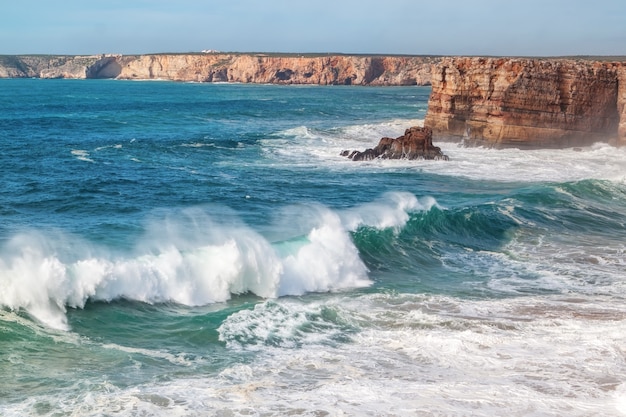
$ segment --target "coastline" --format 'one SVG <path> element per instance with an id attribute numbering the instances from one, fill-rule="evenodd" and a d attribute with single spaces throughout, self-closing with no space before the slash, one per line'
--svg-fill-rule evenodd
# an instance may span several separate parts
<path id="1" fill-rule="evenodd" d="M 364 85 L 388 86 L 429 85 L 433 69 L 441 58 L 432 56 L 384 55 L 238 53 L 167 53 L 136 55 L 124 55 L 114 54 L 65 56 L 61 55 L 0 55 L 0 78 L 130 79 L 135 80 L 160 79 L 175 81 L 214 82 L 230 82 L 272 84 Z"/>
<path id="2" fill-rule="evenodd" d="M 137 55 L 106 54 L 85 56 L 47 55 L 0 55 L 0 78 L 160 80 L 186 82 L 297 85 L 414 86 L 432 86 L 425 126 L 432 128 L 434 141 L 459 141 L 465 144 L 491 147 L 556 148 L 588 145 L 598 141 L 620 146 L 626 145 L 626 57 L 594 56 L 566 57 L 456 57 L 393 55 L 238 53 L 209 52 L 164 53 Z"/>

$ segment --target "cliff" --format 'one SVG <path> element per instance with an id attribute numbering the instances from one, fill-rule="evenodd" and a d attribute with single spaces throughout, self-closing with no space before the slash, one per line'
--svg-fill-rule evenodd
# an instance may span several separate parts
<path id="1" fill-rule="evenodd" d="M 31 55 L 17 56 L 5 55 L 0 57 L 0 78 L 66 78 L 77 79 L 86 78 L 88 70 L 102 58 L 98 56 L 66 56 L 44 55 Z"/>
<path id="2" fill-rule="evenodd" d="M 451 139 L 462 140 L 469 144 L 484 144 L 494 146 L 540 147 L 557 147 L 589 144 L 599 141 L 611 141 L 618 144 L 626 144 L 626 67 L 623 63 L 602 62 L 587 60 L 545 59 L 469 58 L 444 58 L 435 69 L 432 76 L 432 88 L 425 125 L 431 128 L 435 139 Z"/>
<path id="3" fill-rule="evenodd" d="M 105 55 L 101 56 L 0 56 L 0 77 L 77 78 L 156 79 L 181 81 L 292 84 L 346 85 L 429 85 L 432 69 L 439 59 L 430 57 L 394 56 L 315 55 L 311 56 L 286 55 L 208 53 L 204 54 Z"/>

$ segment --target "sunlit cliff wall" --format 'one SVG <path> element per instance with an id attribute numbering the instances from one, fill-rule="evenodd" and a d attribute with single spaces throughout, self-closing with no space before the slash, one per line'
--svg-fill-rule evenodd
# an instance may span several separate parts
<path id="1" fill-rule="evenodd" d="M 248 83 L 344 85 L 430 85 L 430 74 L 436 59 L 425 57 L 378 57 L 341 55 L 327 56 L 269 56 L 261 54 L 215 54 L 193 55 L 164 55 L 121 56 L 110 63 L 120 71 L 115 78 L 126 79 L 162 79 L 205 82 L 235 82 Z"/>
<path id="2" fill-rule="evenodd" d="M 252 54 L 232 54 L 211 53 L 205 54 L 108 55 L 104 56 L 0 56 L 0 77 L 77 78 L 158 79 L 181 81 L 292 84 L 346 85 L 429 85 L 432 68 L 440 58 L 429 57 L 325 55 L 311 56 Z"/>
<path id="3" fill-rule="evenodd" d="M 469 144 L 527 147 L 557 147 L 589 144 L 598 141 L 626 144 L 626 69 L 622 63 L 602 62 L 587 60 L 482 58 L 458 58 L 443 58 L 433 73 L 431 93 L 425 125 L 431 127 L 435 139 L 451 139 L 462 140 Z"/>

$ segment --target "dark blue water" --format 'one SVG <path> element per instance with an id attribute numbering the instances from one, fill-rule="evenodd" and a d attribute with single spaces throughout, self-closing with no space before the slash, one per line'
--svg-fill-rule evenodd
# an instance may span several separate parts
<path id="1" fill-rule="evenodd" d="M 451 161 L 377 161 L 356 163 L 338 155 L 343 150 L 372 148 L 382 136 L 398 136 L 424 118 L 430 89 L 423 87 L 312 87 L 91 80 L 0 80 L 0 374 L 0 415 L 360 415 L 492 415 L 505 412 L 520 415 L 623 415 L 626 411 L 625 316 L 626 150 L 599 144 L 580 150 L 491 150 L 438 142 Z"/>

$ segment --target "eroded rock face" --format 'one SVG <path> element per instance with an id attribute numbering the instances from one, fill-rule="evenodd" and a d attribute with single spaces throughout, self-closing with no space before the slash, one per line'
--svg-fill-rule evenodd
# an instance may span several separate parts
<path id="1" fill-rule="evenodd" d="M 100 60 L 100 56 L 75 56 L 53 55 L 35 55 L 15 56 L 5 55 L 0 57 L 0 78 L 58 78 L 83 79 L 87 77 L 88 69 Z"/>
<path id="2" fill-rule="evenodd" d="M 347 85 L 429 85 L 432 68 L 440 59 L 430 57 L 326 55 L 314 56 L 209 53 L 203 54 L 106 55 L 87 57 L 59 56 L 0 56 L 0 77 L 43 77 L 141 79 L 159 79 L 181 81 L 292 84 Z"/>
<path id="3" fill-rule="evenodd" d="M 429 159 L 427 160 L 439 159 L 448 160 L 448 157 L 442 153 L 440 148 L 433 145 L 432 140 L 432 130 L 425 127 L 411 127 L 405 131 L 404 135 L 394 139 L 394 138 L 385 137 L 380 140 L 378 145 L 374 148 L 367 149 L 364 151 L 343 151 L 341 156 L 346 156 L 355 161 L 364 161 L 376 159 L 406 159 L 410 160 L 421 159 Z"/>
<path id="4" fill-rule="evenodd" d="M 449 139 L 464 140 L 470 143 L 504 146 L 531 147 L 557 147 L 589 144 L 599 141 L 626 141 L 626 94 L 624 66 L 620 63 L 598 62 L 589 61 L 491 58 L 444 58 L 434 72 L 432 79 L 432 89 L 425 125 L 432 128 L 435 139 Z"/>

